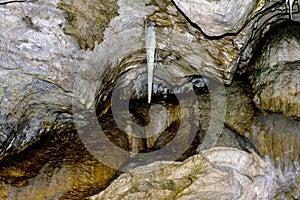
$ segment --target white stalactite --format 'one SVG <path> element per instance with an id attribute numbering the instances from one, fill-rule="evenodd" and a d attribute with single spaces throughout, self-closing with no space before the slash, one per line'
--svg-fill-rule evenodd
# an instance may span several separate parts
<path id="1" fill-rule="evenodd" d="M 145 32 L 146 50 L 147 62 L 148 80 L 148 103 L 152 102 L 151 101 L 152 89 L 153 80 L 154 62 L 155 51 L 156 45 L 155 32 L 154 28 L 154 24 L 155 23 L 151 22 L 150 23 L 146 25 Z"/>

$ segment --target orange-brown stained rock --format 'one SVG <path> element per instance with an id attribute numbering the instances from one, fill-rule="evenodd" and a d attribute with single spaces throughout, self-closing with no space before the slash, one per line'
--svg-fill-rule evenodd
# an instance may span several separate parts
<path id="1" fill-rule="evenodd" d="M 256 52 L 257 56 L 253 56 L 253 65 L 251 66 L 253 69 L 250 78 L 252 86 L 255 92 L 255 95 L 253 99 L 256 105 L 259 109 L 264 110 L 283 113 L 286 117 L 300 118 L 300 67 L 299 69 L 300 61 L 300 56 L 299 52 L 300 46 L 300 39 L 299 35 L 300 29 L 298 23 L 294 23 L 286 22 L 273 27 L 265 36 L 261 43 L 261 47 Z"/>
<path id="2" fill-rule="evenodd" d="M 249 137 L 262 155 L 270 158 L 274 164 L 282 174 L 285 180 L 282 184 L 283 187 L 288 185 L 287 191 L 279 193 L 279 195 L 287 195 L 285 196 L 279 196 L 279 198 L 290 198 L 299 196 L 300 192 L 300 166 L 299 162 L 300 158 L 300 122 L 289 119 L 280 114 L 260 114 L 254 122 L 251 127 L 252 127 Z"/>
<path id="3" fill-rule="evenodd" d="M 113 17 L 117 16 L 117 12 L 118 8 L 117 1 L 97 0 L 72 0 L 68 2 L 62 0 L 59 6 L 59 8 L 65 12 L 66 18 L 69 24 L 64 28 L 65 33 L 72 36 L 76 38 L 79 44 L 82 49 L 93 49 L 96 42 L 101 43 L 103 39 L 104 34 L 103 33 L 110 21 Z"/>
<path id="4" fill-rule="evenodd" d="M 115 176 L 116 170 L 109 167 L 99 162 L 85 150 L 78 137 L 72 136 L 68 138 L 55 138 L 50 141 L 42 141 L 31 147 L 23 152 L 11 162 L 1 164 L 0 173 L 0 178 L 1 182 L 0 189 L 0 195 L 1 199 L 16 199 L 21 200 L 38 199 L 42 200 L 49 199 L 80 199 L 95 193 L 100 190 L 108 186 L 113 177 Z"/>

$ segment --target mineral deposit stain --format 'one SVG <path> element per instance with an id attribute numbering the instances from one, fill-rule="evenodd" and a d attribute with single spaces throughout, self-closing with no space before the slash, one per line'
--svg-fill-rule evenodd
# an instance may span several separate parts
<path id="1" fill-rule="evenodd" d="M 91 49 L 91 50 L 95 47 L 95 43 L 101 43 L 103 39 L 104 34 L 103 33 L 105 29 L 108 25 L 110 21 L 113 17 L 117 16 L 118 12 L 118 8 L 117 1 L 111 0 L 73 0 L 69 1 L 61 1 L 58 7 L 65 12 L 65 17 L 69 24 L 64 27 L 64 32 L 67 34 L 72 36 L 78 40 L 79 46 L 83 49 Z"/>

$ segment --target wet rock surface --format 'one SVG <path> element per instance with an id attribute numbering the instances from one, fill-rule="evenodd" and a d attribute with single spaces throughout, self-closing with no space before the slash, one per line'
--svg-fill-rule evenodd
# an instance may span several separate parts
<path id="1" fill-rule="evenodd" d="M 153 163 L 144 167 L 140 167 L 129 173 L 122 175 L 117 179 L 105 190 L 98 195 L 88 198 L 93 200 L 100 199 L 150 199 L 154 198 L 165 199 L 213 199 L 217 197 L 223 199 L 255 199 L 264 198 L 268 199 L 272 194 L 272 189 L 276 183 L 276 178 L 272 177 L 274 182 L 269 182 L 269 177 L 273 175 L 273 170 L 270 164 L 256 155 L 252 155 L 232 148 L 214 148 L 203 152 L 188 159 L 183 162 L 167 162 Z M 230 157 L 224 155 L 231 155 Z"/>
<path id="2" fill-rule="evenodd" d="M 1 69 L 1 122 L 2 120 L 1 129 L 1 157 L 5 156 L 7 151 L 18 152 L 22 151 L 25 147 L 37 141 L 43 133 L 50 132 L 55 129 L 63 132 L 64 128 L 67 130 L 71 127 L 71 99 L 70 92 L 72 89 L 71 74 L 75 73 L 73 53 L 77 48 L 76 43 L 66 36 L 63 33 L 58 24 L 63 23 L 62 13 L 53 6 L 55 2 L 14 2 L 1 5 L 1 18 L 3 19 L 1 35 L 1 57 L 0 61 Z"/>
<path id="3" fill-rule="evenodd" d="M 268 113 L 263 113 L 265 114 L 260 114 L 256 117 L 251 126 L 249 137 L 258 150 L 261 154 L 270 158 L 274 164 L 275 167 L 278 168 L 280 173 L 283 178 L 281 182 L 281 189 L 278 190 L 276 196 L 277 199 L 289 199 L 298 198 L 300 194 L 299 191 L 300 180 L 299 165 L 299 146 L 299 134 L 300 122 L 285 118 L 285 117 L 280 114 Z"/>
<path id="4" fill-rule="evenodd" d="M 95 0 L 15 1 L 0 0 L 0 108 L 0 199 L 82 199 L 102 191 L 96 198 L 170 198 L 185 199 L 198 197 L 239 199 L 256 198 L 299 199 L 300 184 L 299 151 L 299 23 L 299 7 L 293 5 L 293 23 L 284 1 L 194 1 L 189 3 L 185 1 L 145 0 L 134 2 L 130 0 L 108 1 Z M 144 26 L 150 21 L 154 22 L 157 41 L 156 68 L 154 72 L 153 95 L 152 104 L 146 104 L 147 78 Z"/>
<path id="5" fill-rule="evenodd" d="M 0 172 L 1 188 L 0 199 L 81 199 L 91 195 L 108 186 L 117 170 L 115 170 L 105 165 L 97 160 L 86 150 L 79 137 L 75 133 L 65 133 L 63 134 L 49 135 L 9 160 L 2 160 Z"/>
<path id="6" fill-rule="evenodd" d="M 251 87 L 243 82 L 236 81 L 238 82 L 233 82 L 231 86 L 226 88 L 226 103 L 227 101 L 226 108 L 226 125 L 236 132 L 241 135 L 245 135 L 245 132 L 247 132 L 253 120 L 255 112 L 255 106 L 252 100 L 252 92 Z"/>
<path id="7" fill-rule="evenodd" d="M 299 74 L 300 58 L 299 52 L 300 46 L 300 38 L 299 34 L 300 30 L 299 23 L 285 23 L 278 26 L 273 27 L 268 34 L 265 35 L 261 48 L 257 50 L 258 56 L 253 66 L 253 71 L 250 78 L 253 86 L 256 92 L 254 99 L 256 106 L 261 109 L 274 112 L 280 112 L 289 117 L 294 117 L 299 119 L 300 113 L 300 107 L 299 103 L 300 95 L 300 72 Z"/>

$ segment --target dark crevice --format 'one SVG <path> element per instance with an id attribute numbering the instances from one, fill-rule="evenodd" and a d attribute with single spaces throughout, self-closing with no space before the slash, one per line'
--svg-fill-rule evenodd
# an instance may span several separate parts
<path id="1" fill-rule="evenodd" d="M 31 2 L 35 2 L 37 0 L 14 0 L 10 1 L 4 1 L 0 2 L 0 5 L 5 5 L 7 4 L 18 3 Z"/>
<path id="2" fill-rule="evenodd" d="M 242 50 L 240 62 L 243 63 L 247 63 L 248 60 L 249 62 L 249 57 L 247 54 L 253 53 L 251 52 L 247 52 L 247 50 L 249 47 L 253 49 L 256 49 L 256 45 L 259 45 L 259 42 L 263 36 L 262 35 L 261 33 L 263 32 L 264 28 L 268 26 L 268 25 L 272 25 L 272 26 L 276 25 L 272 19 L 276 20 L 277 22 L 277 24 L 282 22 L 288 20 L 287 18 L 277 19 L 276 18 L 278 15 L 279 17 L 283 14 L 282 13 L 278 13 L 274 15 L 273 15 L 266 20 L 258 27 L 252 30 L 255 30 L 253 31 L 252 31 L 250 36 L 246 43 L 245 44 Z M 253 41 L 257 41 L 257 42 L 253 44 Z M 258 20 L 257 22 L 254 23 L 258 23 Z M 250 46 L 253 45 L 252 47 Z M 259 17 L 258 19 L 260 19 Z M 256 38 L 257 37 L 259 38 Z M 252 58 L 252 55 L 251 56 Z"/>
<path id="3" fill-rule="evenodd" d="M 129 88 L 115 88 L 118 80 L 110 81 L 106 80 L 106 85 L 99 90 L 95 96 L 95 108 L 100 125 L 106 136 L 112 143 L 125 150 L 131 152 L 132 150 L 131 139 L 115 121 L 112 111 L 111 105 L 119 105 L 117 111 L 118 116 L 123 116 L 128 110 L 131 116 L 130 122 L 142 127 L 146 126 L 150 123 L 149 112 L 150 106 L 147 102 L 146 90 L 147 86 L 146 82 L 140 86 L 142 88 L 137 88 L 143 95 L 137 95 L 135 89 L 131 95 L 129 100 L 120 99 L 115 97 L 112 100 L 112 92 L 123 94 L 122 91 L 127 90 L 131 91 L 130 87 Z M 126 161 L 121 168 L 122 171 L 133 163 L 137 165 L 141 165 L 148 164 L 151 160 L 144 161 L 143 153 L 153 153 L 167 146 L 169 149 L 173 148 L 177 150 L 180 146 L 178 139 L 178 137 L 174 143 L 174 137 L 177 136 L 181 120 L 179 113 L 180 109 L 180 102 L 178 102 L 177 95 L 181 96 L 188 99 L 190 94 L 180 93 L 175 95 L 172 91 L 173 88 L 169 88 L 163 84 L 153 87 L 151 105 L 161 105 L 171 112 L 170 117 L 169 115 L 171 123 L 164 127 L 162 131 L 156 136 L 158 136 L 153 143 L 152 146 L 148 146 L 147 140 L 148 138 L 138 138 L 139 142 L 138 154 L 134 157 Z M 202 129 L 200 124 L 194 125 L 193 116 L 189 116 L 190 130 L 184 130 L 185 134 L 189 134 L 191 135 L 185 136 L 184 142 L 189 144 L 188 148 L 183 150 L 183 154 L 177 157 L 177 161 L 182 161 L 191 156 L 197 154 L 196 150 L 205 134 L 205 131 Z M 214 90 L 217 83 L 209 77 L 205 77 L 198 75 L 193 76 L 187 76 L 183 78 L 188 83 L 192 85 L 190 92 L 197 96 L 205 95 L 201 98 L 207 100 L 206 104 L 210 105 L 209 90 L 207 84 L 210 84 L 210 89 Z M 124 70 L 120 75 L 116 75 L 117 79 L 123 79 L 129 71 Z M 180 85 L 171 87 L 177 88 L 184 87 L 181 82 Z M 128 119 L 124 118 L 122 126 L 123 126 Z M 113 77 L 112 72 L 110 72 L 108 77 Z M 118 102 L 114 104 L 112 101 L 116 101 L 116 98 Z M 128 100 L 129 105 L 125 105 Z M 191 133 L 195 133 L 194 138 Z M 153 161 L 154 161 L 158 158 L 155 157 Z M 106 94 L 104 99 L 103 94 Z"/>
<path id="4" fill-rule="evenodd" d="M 257 61 L 261 56 L 262 53 L 265 46 L 269 44 L 271 40 L 274 42 L 274 40 L 280 40 L 282 36 L 282 34 L 285 34 L 290 31 L 294 28 L 298 28 L 300 23 L 298 22 L 282 20 L 273 25 L 272 23 L 272 25 L 268 31 L 263 36 L 257 33 L 255 33 L 259 39 L 255 39 L 258 41 L 254 44 L 251 57 L 247 59 L 248 60 L 247 68 L 243 69 L 244 68 L 239 68 L 235 74 L 235 78 L 237 78 L 240 80 L 244 79 L 245 80 L 249 80 L 250 73 L 254 73 L 253 71 L 253 67 Z M 249 40 L 249 41 L 246 45 L 247 48 L 251 40 Z M 266 24 L 262 25 L 266 27 Z M 259 72 L 255 72 L 257 73 L 261 73 L 261 71 Z M 294 36 L 296 36 L 295 33 Z"/>

